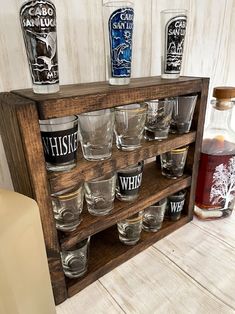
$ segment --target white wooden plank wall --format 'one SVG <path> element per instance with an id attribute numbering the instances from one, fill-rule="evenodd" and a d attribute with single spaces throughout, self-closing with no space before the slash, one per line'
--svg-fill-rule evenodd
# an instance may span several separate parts
<path id="1" fill-rule="evenodd" d="M 185 8 L 189 10 L 188 41 L 185 48 L 185 57 L 182 75 L 209 76 L 211 80 L 211 86 L 226 84 L 235 85 L 235 60 L 234 56 L 235 44 L 235 0 L 135 0 L 135 20 L 133 62 L 133 77 L 160 75 L 160 10 L 168 8 Z M 61 84 L 78 83 L 105 80 L 105 63 L 102 22 L 102 0 L 54 0 L 57 10 L 60 77 Z M 0 16 L 0 92 L 23 88 L 31 87 L 31 83 L 18 15 L 19 10 L 22 0 L 0 0 L 1 7 Z M 12 189 L 11 182 L 3 148 L 0 140 L 0 187 Z"/>

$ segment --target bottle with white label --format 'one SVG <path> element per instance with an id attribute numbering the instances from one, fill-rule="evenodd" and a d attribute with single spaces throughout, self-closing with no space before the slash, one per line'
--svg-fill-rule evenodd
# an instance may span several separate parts
<path id="1" fill-rule="evenodd" d="M 39 0 L 31 1 L 31 0 L 23 3 L 20 9 L 20 20 L 24 39 L 33 86 L 33 92 L 42 94 L 49 93 L 54 93 L 59 91 L 59 72 L 58 67 L 57 44 L 56 17 L 56 10 L 54 4 L 48 0 Z"/>
<path id="2" fill-rule="evenodd" d="M 103 4 L 103 10 L 104 25 L 105 39 L 105 46 L 106 62 L 108 74 L 109 82 L 110 85 L 124 85 L 129 84 L 131 75 L 132 49 L 132 42 L 133 26 L 134 16 L 133 1 L 122 1 L 109 1 Z"/>
<path id="3" fill-rule="evenodd" d="M 184 47 L 186 31 L 187 23 L 187 10 L 181 9 L 183 10 L 165 10 L 161 11 L 161 74 L 162 78 L 170 79 L 174 79 L 179 77 L 181 71 Z"/>
<path id="4" fill-rule="evenodd" d="M 215 219 L 227 217 L 231 214 L 234 206 L 235 196 L 235 133 L 233 128 L 232 130 L 232 113 L 235 102 L 235 87 L 215 87 L 213 94 L 215 98 L 212 102 L 212 108 L 210 118 L 210 122 L 204 133 L 199 168 L 195 203 L 196 203 L 194 210 L 196 215 L 201 219 Z"/>

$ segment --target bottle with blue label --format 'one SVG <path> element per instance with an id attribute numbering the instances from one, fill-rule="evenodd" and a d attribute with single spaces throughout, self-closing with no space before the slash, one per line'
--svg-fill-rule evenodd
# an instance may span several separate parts
<path id="1" fill-rule="evenodd" d="M 133 3 L 130 1 L 109 1 L 104 4 L 104 22 L 105 38 L 106 60 L 108 73 L 109 83 L 112 85 L 122 85 L 129 84 L 131 75 L 132 47 L 133 24 L 134 18 L 134 14 Z"/>
<path id="2" fill-rule="evenodd" d="M 59 79 L 57 49 L 56 13 L 56 9 L 53 3 L 48 0 L 30 0 L 24 2 L 20 9 L 20 20 L 24 39 L 33 86 L 34 93 L 53 93 L 59 91 Z"/>

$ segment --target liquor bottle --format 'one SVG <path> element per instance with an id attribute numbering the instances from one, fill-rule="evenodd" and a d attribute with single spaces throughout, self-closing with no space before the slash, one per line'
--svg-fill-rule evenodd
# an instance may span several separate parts
<path id="1" fill-rule="evenodd" d="M 202 146 L 202 151 L 200 156 L 200 160 L 197 185 L 195 207 L 195 214 L 201 219 L 216 219 L 229 216 L 232 212 L 235 199 L 235 133 L 232 129 L 231 125 L 232 113 L 235 102 L 232 98 L 235 98 L 235 87 L 215 87 L 213 93 L 215 99 L 211 101 L 212 107 L 209 126 L 205 129 Z"/>
<path id="2" fill-rule="evenodd" d="M 23 3 L 23 4 L 20 10 L 20 19 L 29 65 L 33 86 L 34 93 L 53 93 L 59 91 L 59 76 L 58 69 L 57 46 L 56 17 L 56 10 L 54 5 L 51 1 L 45 0 L 38 0 L 34 1 L 30 0 Z"/>

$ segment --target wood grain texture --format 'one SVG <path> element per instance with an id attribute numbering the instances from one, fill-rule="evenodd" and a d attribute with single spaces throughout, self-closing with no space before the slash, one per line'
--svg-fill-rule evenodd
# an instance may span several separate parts
<path id="1" fill-rule="evenodd" d="M 133 202 L 122 202 L 118 200 L 115 200 L 114 208 L 111 213 L 106 216 L 98 217 L 90 215 L 87 211 L 84 211 L 82 215 L 82 222 L 77 228 L 77 230 L 61 238 L 61 247 L 64 249 L 68 249 L 84 238 L 101 231 L 115 224 L 122 219 L 127 217 L 145 208 L 162 199 L 168 195 L 190 186 L 191 182 L 191 176 L 186 174 L 181 178 L 174 180 L 163 177 L 155 162 L 145 165 L 144 169 L 142 185 L 137 200 Z"/>
<path id="2" fill-rule="evenodd" d="M 206 232 L 225 242 L 235 249 L 235 234 L 234 230 L 235 220 L 235 212 L 233 212 L 231 216 L 226 219 L 221 220 L 203 221 L 200 220 L 195 216 L 192 223 L 196 225 L 198 227 L 202 229 Z"/>
<path id="3" fill-rule="evenodd" d="M 80 280 L 67 280 L 68 295 L 71 295 L 85 287 L 104 274 L 158 240 L 191 220 L 192 216 L 192 200 L 194 200 L 195 190 L 191 190 L 190 195 L 187 199 L 187 204 L 190 208 L 185 210 L 181 219 L 174 223 L 166 222 L 162 230 L 155 234 L 144 235 L 143 240 L 132 250 L 124 251 L 120 243 L 116 241 L 112 229 L 97 233 L 114 224 L 119 220 L 132 214 L 177 191 L 190 186 L 191 182 L 191 176 L 185 176 L 175 181 L 157 176 L 157 167 L 155 162 L 146 165 L 146 182 L 143 186 L 139 199 L 133 204 L 117 205 L 112 214 L 103 220 L 87 216 L 84 222 L 83 228 L 79 228 L 71 235 L 64 239 L 57 233 L 53 216 L 50 196 L 50 192 L 68 187 L 68 185 L 74 186 L 78 180 L 86 180 L 105 173 L 109 170 L 115 170 L 126 166 L 140 160 L 155 156 L 174 148 L 186 145 L 191 143 L 188 166 L 193 170 L 192 176 L 193 180 L 197 174 L 197 164 L 199 153 L 198 146 L 201 142 L 205 108 L 205 103 L 208 79 L 182 77 L 174 81 L 164 80 L 158 77 L 151 77 L 134 80 L 129 86 L 112 88 L 105 83 L 85 84 L 75 86 L 65 86 L 63 91 L 55 95 L 36 95 L 30 96 L 31 91 L 19 91 L 12 93 L 12 101 L 18 97 L 21 102 L 24 94 L 26 102 L 14 108 L 18 120 L 19 131 L 25 156 L 33 196 L 39 205 L 45 240 L 48 256 L 48 260 L 56 304 L 63 302 L 67 295 L 64 275 L 61 268 L 59 238 L 64 248 L 69 248 L 78 241 L 90 235 L 95 234 L 94 239 L 95 243 L 91 248 L 90 268 L 89 273 Z M 106 91 L 103 95 L 105 102 L 101 102 L 99 106 L 112 107 L 120 103 L 123 98 L 126 103 L 134 102 L 140 97 L 143 101 L 161 96 L 167 97 L 198 92 L 200 97 L 196 108 L 194 124 L 198 130 L 184 135 L 172 135 L 167 141 L 145 143 L 137 152 L 124 153 L 117 150 L 110 162 L 106 161 L 101 164 L 84 161 L 81 168 L 82 161 L 72 172 L 50 175 L 51 190 L 48 185 L 47 176 L 40 131 L 38 110 L 44 117 L 49 112 L 54 117 L 65 115 L 74 114 L 79 101 L 84 98 L 88 101 L 86 105 L 79 110 L 93 110 L 93 100 L 103 93 L 103 87 Z M 71 106 L 66 106 L 69 101 Z M 105 242 L 106 237 L 110 242 Z"/>
<path id="4" fill-rule="evenodd" d="M 199 96 L 199 98 L 197 102 L 194 114 L 193 122 L 192 123 L 194 127 L 196 127 L 197 131 L 196 142 L 194 149 L 194 154 L 192 168 L 193 169 L 192 174 L 192 181 L 190 197 L 189 202 L 189 212 L 192 219 L 193 215 L 193 211 L 195 199 L 196 187 L 197 180 L 198 174 L 198 170 L 200 158 L 200 154 L 203 136 L 203 130 L 204 126 L 208 95 L 209 79 L 204 78 L 206 79 L 203 79 L 202 90 Z"/>
<path id="5" fill-rule="evenodd" d="M 34 198 L 37 202 L 39 207 L 47 253 L 48 258 L 48 262 L 51 278 L 52 286 L 56 304 L 63 302 L 67 297 L 67 293 L 65 285 L 65 280 L 62 268 L 60 256 L 60 251 L 57 232 L 55 226 L 54 215 L 53 217 L 52 206 L 48 186 L 43 149 L 41 141 L 39 140 L 41 135 L 38 120 L 38 116 L 35 104 L 31 104 L 30 106 L 26 106 L 17 111 L 23 142 L 24 143 L 25 157 L 27 161 L 32 185 Z"/>
<path id="6" fill-rule="evenodd" d="M 175 96 L 200 92 L 202 85 L 202 79 L 193 77 L 183 77 L 173 80 L 166 80 L 159 77 L 149 77 L 147 78 L 143 78 L 133 79 L 128 86 L 111 86 L 106 82 L 91 83 L 87 84 L 71 85 L 62 86 L 59 92 L 54 94 L 40 95 L 34 94 L 31 89 L 14 91 L 13 93 L 32 100 L 37 103 L 40 119 L 45 119 L 70 115 L 107 108 L 138 102 L 142 102 L 148 100 Z"/>
<path id="7" fill-rule="evenodd" d="M 2 132 L 5 145 L 9 159 L 13 165 L 12 169 L 14 178 L 15 187 L 16 191 L 33 198 L 37 201 L 39 207 L 47 253 L 51 278 L 56 304 L 64 301 L 67 295 L 60 257 L 57 232 L 55 226 L 50 197 L 48 193 L 48 185 L 43 150 L 40 138 L 40 131 L 38 121 L 38 116 L 35 104 L 28 100 L 12 94 L 8 93 L 1 95 L 1 113 L 2 121 L 1 126 L 3 127 Z"/>
<path id="8" fill-rule="evenodd" d="M 235 288 L 234 284 L 235 278 L 235 252 L 234 247 L 209 234 L 196 226 L 192 224 L 184 227 L 184 232 L 179 231 L 172 236 L 170 236 L 162 243 L 158 243 L 155 247 L 172 261 L 185 272 L 192 277 L 209 291 L 213 295 L 227 304 L 235 310 L 235 299 L 234 301 Z"/>
<path id="9" fill-rule="evenodd" d="M 82 291 L 74 298 L 70 298 L 68 303 L 66 302 L 58 306 L 57 306 L 56 310 L 57 314 L 74 314 L 78 313 L 87 314 L 94 314 L 92 313 L 101 314 L 111 313 L 114 314 L 120 314 L 125 312 L 121 308 L 116 302 L 105 288 L 97 281 Z"/>
<path id="10" fill-rule="evenodd" d="M 118 234 L 116 226 L 113 227 L 95 235 L 91 240 L 90 251 L 89 263 L 88 268 L 88 272 L 83 278 L 77 279 L 71 279 L 67 281 L 68 289 L 68 296 L 72 296 L 94 281 L 121 264 L 137 254 L 150 246 L 157 241 L 161 239 L 175 230 L 187 223 L 190 219 L 186 216 L 182 216 L 181 219 L 176 222 L 165 221 L 162 226 L 162 229 L 156 233 L 152 233 L 142 232 L 140 241 L 136 245 L 132 246 L 123 245 L 118 238 Z"/>
<path id="11" fill-rule="evenodd" d="M 10 166 L 10 170 L 13 181 L 13 185 L 15 190 L 29 197 L 33 197 L 33 193 L 32 188 L 30 182 L 30 176 L 25 157 L 25 155 L 18 118 L 16 112 L 16 106 L 30 105 L 32 102 L 28 100 L 22 99 L 20 97 L 11 95 L 10 93 L 0 93 L 0 131 L 2 135 L 3 144 L 5 149 L 7 159 Z"/>
<path id="12" fill-rule="evenodd" d="M 51 191 L 56 192 L 61 191 L 61 190 L 78 184 L 78 181 L 87 181 L 105 174 L 119 169 L 124 168 L 131 164 L 134 164 L 140 161 L 144 160 L 148 158 L 154 157 L 168 151 L 173 148 L 176 148 L 187 145 L 194 142 L 196 137 L 196 131 L 189 132 L 191 133 L 180 135 L 170 135 L 169 138 L 163 141 L 143 141 L 142 147 L 134 151 L 128 152 L 120 151 L 113 145 L 112 156 L 109 160 L 101 161 L 94 161 L 90 162 L 85 160 L 82 156 L 81 150 L 79 151 L 77 165 L 74 169 L 68 172 L 60 173 L 51 172 L 49 175 L 49 179 L 51 188 Z"/>
<path id="13" fill-rule="evenodd" d="M 136 313 L 147 314 L 151 313 L 162 314 L 171 313 L 192 314 L 227 313 L 225 314 L 233 313 L 233 309 L 228 306 L 216 298 L 184 272 L 180 269 L 172 262 L 153 248 L 148 249 L 126 263 L 122 265 L 100 279 L 100 281 L 126 313 Z M 164 243 L 164 240 L 157 243 Z M 174 237 L 175 233 L 171 235 Z"/>

